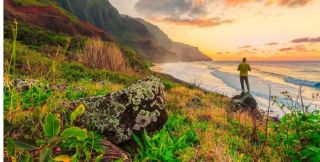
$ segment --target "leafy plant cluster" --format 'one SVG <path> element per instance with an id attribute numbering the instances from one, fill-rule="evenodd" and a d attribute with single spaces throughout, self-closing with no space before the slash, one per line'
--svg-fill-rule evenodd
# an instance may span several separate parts
<path id="1" fill-rule="evenodd" d="M 304 105 L 303 100 L 301 95 L 299 103 L 299 99 L 294 100 L 288 92 L 283 92 L 284 97 L 285 95 L 285 100 L 279 100 L 275 97 L 273 97 L 274 103 L 278 105 L 282 110 L 286 110 L 288 111 L 285 116 L 282 117 L 279 123 L 273 124 L 273 147 L 278 150 L 281 156 L 288 160 L 297 161 L 308 161 L 315 162 L 320 161 L 320 110 L 308 111 L 312 105 Z"/>
<path id="2" fill-rule="evenodd" d="M 44 88 L 38 85 L 36 85 L 25 91 L 20 93 L 14 90 L 10 91 L 8 87 L 5 87 L 4 90 L 4 110 L 7 111 L 11 108 L 9 107 L 14 107 L 21 106 L 22 109 L 27 109 L 33 107 L 41 107 L 47 100 L 52 94 L 52 90 L 49 88 Z"/>
<path id="3" fill-rule="evenodd" d="M 182 116 L 170 116 L 165 126 L 157 133 L 151 136 L 150 137 L 146 131 L 141 135 L 143 137 L 139 138 L 137 135 L 133 135 L 133 137 L 136 142 L 138 146 L 138 152 L 135 157 L 135 161 L 182 161 L 177 157 L 186 149 L 192 147 L 198 144 L 199 140 L 195 130 L 192 123 L 188 123 L 187 118 Z M 186 128 L 181 128 L 185 125 L 190 124 L 190 127 Z M 178 130 L 182 131 L 181 134 L 175 134 Z"/>
<path id="4" fill-rule="evenodd" d="M 63 124 L 60 118 L 59 114 L 50 114 L 46 115 L 42 129 L 43 136 L 40 136 L 43 138 L 38 138 L 33 141 L 28 141 L 21 139 L 17 139 L 9 137 L 6 140 L 6 147 L 7 153 L 9 157 L 12 161 L 25 161 L 27 162 L 37 160 L 41 162 L 56 161 L 93 161 L 91 160 L 99 161 L 101 160 L 104 152 L 104 146 L 101 144 L 102 138 L 100 135 L 95 132 L 82 128 L 74 126 L 73 123 L 77 118 L 77 117 L 85 112 L 85 108 L 83 105 L 79 105 L 71 114 L 69 118 L 69 123 L 67 123 L 62 127 Z M 92 155 L 95 155 L 96 159 L 93 159 Z"/>

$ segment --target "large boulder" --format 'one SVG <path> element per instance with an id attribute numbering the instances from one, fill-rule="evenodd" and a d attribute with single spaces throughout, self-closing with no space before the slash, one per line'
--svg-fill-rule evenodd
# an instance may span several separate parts
<path id="1" fill-rule="evenodd" d="M 127 88 L 120 91 L 114 92 L 101 97 L 93 97 L 81 99 L 73 103 L 73 107 L 81 103 L 85 105 L 86 109 L 85 113 L 81 116 L 79 118 L 77 125 L 98 131 L 106 136 L 108 140 L 116 144 L 122 143 L 130 139 L 133 133 L 138 134 L 145 130 L 151 132 L 161 129 L 167 119 L 167 114 L 164 109 L 165 101 L 164 86 L 160 79 L 152 76 L 139 81 Z"/>
<path id="2" fill-rule="evenodd" d="M 234 111 L 242 111 L 257 112 L 258 108 L 258 105 L 255 99 L 251 94 L 245 93 L 246 94 L 237 95 L 233 97 L 232 96 L 231 109 Z"/>

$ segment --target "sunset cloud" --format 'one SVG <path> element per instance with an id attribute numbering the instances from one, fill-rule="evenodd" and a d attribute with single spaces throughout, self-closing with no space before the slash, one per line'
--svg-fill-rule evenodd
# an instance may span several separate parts
<path id="1" fill-rule="evenodd" d="M 267 43 L 264 45 L 272 46 L 280 44 L 276 42 L 272 42 L 271 43 Z"/>
<path id="2" fill-rule="evenodd" d="M 244 46 L 238 48 L 243 49 L 252 48 L 252 46 L 248 45 Z"/>
<path id="3" fill-rule="evenodd" d="M 258 2 L 255 0 L 224 0 L 225 5 L 228 6 L 236 6 L 241 4 L 253 2 Z"/>
<path id="4" fill-rule="evenodd" d="M 234 22 L 235 21 L 230 19 L 224 20 L 219 19 L 221 18 L 215 17 L 216 18 L 202 19 L 203 18 L 192 19 L 170 18 L 169 17 L 167 18 L 159 19 L 155 18 L 151 18 L 151 20 L 156 21 L 165 22 L 171 24 L 185 26 L 194 26 L 204 28 L 202 27 L 207 27 L 218 26 L 224 24 L 230 24 Z"/>
<path id="5" fill-rule="evenodd" d="M 320 42 L 320 37 L 312 38 L 308 37 L 304 37 L 302 38 L 298 38 L 291 41 L 291 43 L 308 43 L 306 42 L 313 43 Z"/>
<path id="6" fill-rule="evenodd" d="M 275 0 L 278 2 L 276 2 L 279 6 L 292 7 L 296 7 L 303 6 L 307 4 L 313 0 Z M 269 0 L 271 1 L 273 0 Z"/>
<path id="7" fill-rule="evenodd" d="M 281 7 L 297 7 L 306 5 L 312 1 L 313 0 L 224 0 L 225 5 L 230 7 L 231 6 L 237 6 L 241 4 L 256 2 L 259 3 L 263 3 L 267 6 L 275 4 Z"/>
<path id="8" fill-rule="evenodd" d="M 185 16 L 192 17 L 196 17 L 205 15 L 208 13 L 206 5 L 214 0 L 163 0 L 159 1 L 151 0 L 139 0 L 135 5 L 135 9 L 136 11 L 145 15 L 151 16 L 155 16 L 176 17 Z"/>
<path id="9" fill-rule="evenodd" d="M 164 0 L 160 1 L 150 0 L 139 0 L 135 5 L 135 10 L 141 14 L 145 15 L 149 19 L 155 21 L 161 22 L 165 22 L 169 24 L 188 26 L 201 27 L 209 27 L 218 26 L 224 24 L 229 24 L 235 21 L 231 19 L 223 19 L 219 17 L 213 17 L 208 15 L 208 5 L 212 4 L 213 0 Z"/>
<path id="10" fill-rule="evenodd" d="M 301 52 L 305 52 L 309 50 L 304 46 L 302 45 L 298 45 L 296 46 L 281 48 L 278 50 L 281 52 L 287 52 L 292 51 Z"/>
<path id="11" fill-rule="evenodd" d="M 287 48 L 280 48 L 279 51 L 282 52 L 290 51 L 294 49 L 295 48 L 289 47 L 285 47 Z"/>

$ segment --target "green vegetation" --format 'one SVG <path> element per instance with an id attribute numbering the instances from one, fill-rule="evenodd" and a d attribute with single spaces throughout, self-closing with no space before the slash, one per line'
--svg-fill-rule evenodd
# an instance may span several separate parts
<path id="1" fill-rule="evenodd" d="M 36 6 L 43 7 L 48 6 L 54 3 L 50 0 L 14 0 L 12 1 L 18 5 L 25 6 Z"/>
<path id="2" fill-rule="evenodd" d="M 85 97 L 103 95 L 126 87 L 148 74 L 154 74 L 147 69 L 150 64 L 139 59 L 134 51 L 126 47 L 120 46 L 120 50 L 132 69 L 133 73 L 90 68 L 78 62 L 74 55 L 77 50 L 82 49 L 89 38 L 83 37 L 72 37 L 47 31 L 39 30 L 30 26 L 21 28 L 21 33 L 15 25 L 13 29 L 7 30 L 7 36 L 4 43 L 5 59 L 4 94 L 4 120 L 5 126 L 4 133 L 5 149 L 4 154 L 6 161 L 101 161 L 104 154 L 109 152 L 101 142 L 106 140 L 104 136 L 94 131 L 81 128 L 75 126 L 79 116 L 86 111 L 84 106 L 80 105 L 72 111 L 68 106 L 74 100 Z M 169 119 L 161 130 L 152 134 L 146 132 L 132 136 L 137 146 L 127 145 L 121 147 L 129 152 L 133 160 L 138 161 L 319 161 L 320 133 L 320 111 L 310 113 L 304 110 L 310 106 L 301 104 L 297 106 L 285 92 L 288 101 L 294 103 L 289 106 L 279 101 L 275 98 L 274 102 L 284 108 L 291 110 L 289 114 L 283 117 L 279 123 L 263 120 L 259 120 L 246 112 L 230 112 L 228 108 L 230 103 L 230 99 L 221 95 L 200 90 L 197 82 L 188 86 L 173 81 L 165 77 L 160 77 L 166 88 L 166 109 L 169 115 Z M 196 97 L 202 100 L 197 109 L 189 107 L 191 100 Z M 20 80 L 28 80 L 30 84 L 26 86 L 17 86 L 14 81 Z M 31 36 L 33 31 L 38 37 Z"/>
<path id="3" fill-rule="evenodd" d="M 274 143 L 274 148 L 277 149 L 281 148 L 282 156 L 289 160 L 290 159 L 294 161 L 311 161 L 313 162 L 320 161 L 320 111 L 318 110 L 312 112 L 308 112 L 310 105 L 303 105 L 303 102 L 298 104 L 292 98 L 288 92 L 283 92 L 285 97 L 285 101 L 277 100 L 277 98 L 274 98 L 274 102 L 283 109 L 289 110 L 291 112 L 286 115 L 282 117 L 279 124 L 274 124 L 272 128 L 274 133 L 271 136 Z M 320 99 L 319 95 L 314 95 L 313 99 Z"/>
<path id="4" fill-rule="evenodd" d="M 170 116 L 165 126 L 156 134 L 151 137 L 148 135 L 146 131 L 142 134 L 142 141 L 138 136 L 134 135 L 133 138 L 137 142 L 138 146 L 138 153 L 135 157 L 135 161 L 175 161 L 182 155 L 183 151 L 187 149 L 197 145 L 198 141 L 198 138 L 195 130 L 197 125 L 195 123 L 191 123 L 187 122 L 187 118 L 180 116 Z M 177 135 L 177 133 L 180 129 L 180 131 Z"/>

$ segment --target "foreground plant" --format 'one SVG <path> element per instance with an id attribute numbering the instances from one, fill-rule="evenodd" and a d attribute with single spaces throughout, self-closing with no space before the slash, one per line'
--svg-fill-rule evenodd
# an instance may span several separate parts
<path id="1" fill-rule="evenodd" d="M 275 97 L 273 97 L 274 103 L 278 105 L 281 109 L 289 111 L 286 115 L 282 117 L 279 123 L 273 125 L 273 145 L 275 149 L 279 150 L 279 152 L 284 159 L 284 160 L 301 161 L 307 161 L 316 162 L 320 161 L 320 111 L 315 109 L 317 111 L 308 111 L 312 105 L 305 105 L 303 101 L 302 96 L 297 97 L 297 100 L 293 100 L 293 99 L 288 92 L 281 93 L 285 96 L 285 100 L 279 100 Z M 316 98 L 318 99 L 319 95 L 318 94 Z M 300 93 L 301 96 L 301 90 Z"/>
<path id="2" fill-rule="evenodd" d="M 55 161 L 88 161 L 93 160 L 92 155 L 94 154 L 96 158 L 94 159 L 97 161 L 101 160 L 104 152 L 104 148 L 101 143 L 102 137 L 98 134 L 92 131 L 74 126 L 73 127 L 73 123 L 79 115 L 83 114 L 85 110 L 84 106 L 80 105 L 71 113 L 70 118 L 70 123 L 65 125 L 64 129 L 61 128 L 62 122 L 59 118 L 59 114 L 48 114 L 45 118 L 42 130 L 43 130 L 43 138 L 37 139 L 33 141 L 20 139 L 11 138 L 7 138 L 6 143 L 6 147 L 7 153 L 12 161 L 33 161 L 37 158 L 40 162 Z"/>
<path id="3" fill-rule="evenodd" d="M 187 124 L 185 117 L 177 116 L 171 116 L 168 120 L 164 128 L 159 132 L 151 136 L 150 137 L 146 131 L 143 132 L 141 139 L 136 135 L 133 135 L 133 139 L 134 139 L 138 146 L 138 154 L 136 154 L 135 159 L 137 161 L 179 161 L 178 156 L 179 152 L 183 152 L 183 150 L 193 146 L 197 144 L 198 138 L 195 130 L 191 126 L 189 129 L 185 130 L 183 134 L 178 136 L 172 134 L 183 125 Z"/>

